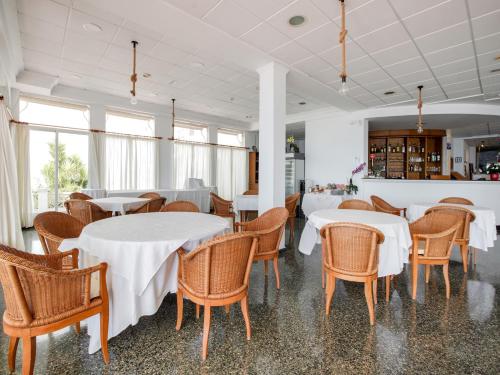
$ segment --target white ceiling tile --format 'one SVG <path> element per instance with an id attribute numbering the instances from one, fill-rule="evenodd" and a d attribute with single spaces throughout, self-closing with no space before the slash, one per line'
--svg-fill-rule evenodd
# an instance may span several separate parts
<path id="1" fill-rule="evenodd" d="M 243 8 L 231 0 L 223 0 L 214 10 L 204 17 L 204 20 L 224 31 L 234 36 L 239 36 L 251 29 L 261 22 L 259 18 Z"/>
<path id="2" fill-rule="evenodd" d="M 332 68 L 327 70 L 314 73 L 311 74 L 311 76 L 320 81 L 324 83 L 328 83 L 333 82 L 337 80 L 340 80 L 339 73 L 338 71 Z"/>
<path id="3" fill-rule="evenodd" d="M 410 59 L 419 56 L 419 53 L 413 42 L 409 41 L 393 47 L 382 51 L 373 53 L 372 56 L 379 64 L 383 66 L 392 64 L 396 62 Z"/>
<path id="4" fill-rule="evenodd" d="M 273 51 L 272 54 L 274 56 L 288 64 L 292 65 L 297 62 L 301 60 L 305 59 L 311 56 L 312 54 L 304 48 L 295 42 L 291 42 Z"/>
<path id="5" fill-rule="evenodd" d="M 91 56 L 102 56 L 107 47 L 107 43 L 94 39 L 88 37 L 71 31 L 68 31 L 66 35 L 65 48 L 65 53 L 67 49 L 78 50 L 82 53 Z"/>
<path id="6" fill-rule="evenodd" d="M 61 27 L 65 27 L 67 20 L 69 12 L 69 8 L 68 7 L 49 0 L 20 0 L 17 2 L 18 12 L 27 15 L 46 21 L 50 23 Z"/>
<path id="7" fill-rule="evenodd" d="M 47 39 L 43 39 L 33 35 L 27 34 L 22 33 L 21 36 L 22 48 L 34 51 L 42 52 L 55 57 L 60 57 L 62 50 L 62 43 L 58 43 Z"/>
<path id="8" fill-rule="evenodd" d="M 169 3 L 182 10 L 199 18 L 203 17 L 203 16 L 219 2 L 219 0 L 165 0 Z"/>
<path id="9" fill-rule="evenodd" d="M 366 35 L 356 40 L 368 53 L 373 53 L 377 51 L 386 49 L 409 40 L 409 37 L 406 32 L 404 28 L 398 22 L 375 32 Z"/>
<path id="10" fill-rule="evenodd" d="M 447 48 L 451 46 L 460 44 L 471 41 L 470 31 L 468 23 L 464 21 L 464 23 L 456 25 L 445 30 L 442 30 L 437 33 L 433 33 L 416 39 L 416 43 L 424 54 L 430 52 Z"/>
<path id="11" fill-rule="evenodd" d="M 290 39 L 267 23 L 262 23 L 242 36 L 241 39 L 246 41 L 258 48 L 266 52 L 268 52 L 290 41 Z"/>
<path id="12" fill-rule="evenodd" d="M 90 36 L 94 39 L 109 42 L 112 40 L 116 33 L 118 28 L 114 24 L 105 21 L 98 18 L 81 12 L 76 10 L 73 10 L 70 15 L 68 24 L 68 28 L 73 31 L 77 33 Z M 101 27 L 103 31 L 97 32 L 86 32 L 82 26 L 86 24 L 95 24 Z"/>
<path id="13" fill-rule="evenodd" d="M 431 67 L 438 66 L 450 63 L 454 61 L 466 58 L 474 57 L 474 51 L 472 45 L 473 44 L 469 42 L 464 44 L 458 45 L 442 50 L 431 53 L 426 54 L 425 57 L 427 61 L 431 66 Z"/>
<path id="14" fill-rule="evenodd" d="M 475 42 L 476 48 L 477 53 L 480 54 L 488 52 L 492 50 L 495 50 L 500 49 L 500 32 L 486 37 L 480 38 L 476 38 Z"/>
<path id="15" fill-rule="evenodd" d="M 448 91 L 447 94 L 450 99 L 464 97 L 481 94 L 479 86 L 467 89 L 458 91 Z"/>
<path id="16" fill-rule="evenodd" d="M 500 49 L 496 50 L 494 50 L 486 53 L 480 54 L 478 54 L 478 61 L 479 67 L 487 67 L 491 65 L 491 66 L 495 67 L 500 68 L 500 58 L 498 59 L 496 58 L 500 56 Z"/>
<path id="17" fill-rule="evenodd" d="M 124 28 L 120 28 L 112 42 L 113 44 L 124 48 L 129 48 L 132 52 L 132 41 L 136 41 L 139 42 L 137 46 L 137 52 L 148 55 L 158 51 L 159 50 L 154 48 L 158 45 L 158 40 L 155 40 L 148 37 L 135 31 L 129 30 Z"/>
<path id="18" fill-rule="evenodd" d="M 340 19 L 340 7 L 338 1 L 324 0 L 311 0 L 314 5 L 323 12 L 326 16 L 332 20 Z M 348 14 L 369 3 L 376 0 L 349 0 L 345 2 L 346 14 Z"/>
<path id="19" fill-rule="evenodd" d="M 461 91 L 469 89 L 473 87 L 478 87 L 479 85 L 479 81 L 476 76 L 476 78 L 475 79 L 461 82 L 455 82 L 450 84 L 444 85 L 442 85 L 443 89 L 447 92 L 452 92 Z"/>
<path id="20" fill-rule="evenodd" d="M 271 0 L 273 1 L 265 0 L 235 0 L 239 5 L 245 8 L 262 19 L 267 19 L 273 15 L 281 9 L 289 4 L 295 0 Z"/>
<path id="21" fill-rule="evenodd" d="M 191 56 L 187 53 L 169 45 L 162 43 L 158 43 L 150 52 L 151 56 L 157 59 L 163 60 L 170 63 L 175 64 L 183 65 L 188 62 Z"/>
<path id="22" fill-rule="evenodd" d="M 471 0 L 473 1 L 468 1 L 471 15 L 472 18 L 479 16 L 495 11 L 500 9 L 500 2 L 497 0 Z"/>
<path id="23" fill-rule="evenodd" d="M 25 69 L 32 70 L 53 75 L 58 75 L 60 68 L 60 59 L 40 52 L 23 49 L 23 58 Z"/>
<path id="24" fill-rule="evenodd" d="M 423 11 L 429 8 L 434 7 L 444 2 L 448 2 L 450 0 L 426 0 L 410 1 L 392 0 L 388 0 L 393 6 L 400 18 L 406 18 L 410 16 Z"/>
<path id="25" fill-rule="evenodd" d="M 232 80 L 233 77 L 241 75 L 237 72 L 223 65 L 216 65 L 216 66 L 206 71 L 206 74 L 210 76 L 221 80 L 228 81 Z"/>
<path id="26" fill-rule="evenodd" d="M 493 13 L 487 14 L 483 16 L 476 18 L 472 19 L 472 24 L 475 38 L 478 38 L 493 34 L 500 32 L 500 10 Z"/>
<path id="27" fill-rule="evenodd" d="M 433 71 L 437 76 L 455 73 L 470 70 L 475 68 L 475 59 L 473 57 L 465 59 L 459 60 L 452 63 L 433 68 Z"/>
<path id="28" fill-rule="evenodd" d="M 434 79 L 430 71 L 426 68 L 426 69 L 420 71 L 412 72 L 411 73 L 400 76 L 396 79 L 400 84 L 406 86 L 406 85 L 417 86 L 420 84 L 424 84 L 427 81 L 434 81 Z"/>
<path id="29" fill-rule="evenodd" d="M 297 39 L 296 38 L 296 42 L 302 45 L 302 46 L 315 53 L 320 53 L 331 48 L 339 45 L 338 37 L 339 29 L 334 23 L 328 23 Z"/>
<path id="30" fill-rule="evenodd" d="M 294 68 L 296 68 L 306 73 L 311 74 L 326 70 L 330 68 L 330 65 L 322 59 L 316 56 L 311 56 L 311 57 L 305 60 L 303 60 L 295 64 L 294 63 Z"/>
<path id="31" fill-rule="evenodd" d="M 352 61 L 347 64 L 347 73 L 349 76 L 356 77 L 357 75 L 361 75 L 371 71 L 379 69 L 379 66 L 374 62 L 372 58 L 365 56 L 365 57 Z"/>
<path id="32" fill-rule="evenodd" d="M 353 11 L 346 14 L 346 27 L 350 36 L 356 38 L 368 33 L 386 26 L 397 21 L 397 19 L 394 13 L 386 1 L 377 0 L 366 3 L 366 5 L 358 8 Z"/>
<path id="33" fill-rule="evenodd" d="M 21 14 L 18 18 L 19 26 L 21 32 L 39 37 L 52 41 L 56 43 L 62 43 L 64 39 L 65 30 L 61 27 L 52 24 L 32 17 L 26 16 Z"/>
<path id="34" fill-rule="evenodd" d="M 124 18 L 114 13 L 107 11 L 107 10 L 97 6 L 89 1 L 85 0 L 73 0 L 73 8 L 80 11 L 84 13 L 98 18 L 114 24 L 115 25 L 120 25 L 124 22 Z M 101 4 L 99 2 L 97 4 Z"/>
<path id="35" fill-rule="evenodd" d="M 408 18 L 403 21 L 411 34 L 414 38 L 428 34 L 459 23 L 465 21 L 467 18 L 465 4 L 463 0 L 450 0 L 452 1 L 444 2 L 438 6 L 417 14 Z"/>
<path id="36" fill-rule="evenodd" d="M 477 70 L 475 69 L 471 69 L 471 70 L 459 72 L 457 73 L 449 74 L 442 76 L 438 76 L 438 78 L 439 82 L 443 85 L 451 84 L 457 82 L 473 80 L 475 78 L 477 78 Z"/>
<path id="37" fill-rule="evenodd" d="M 67 60 L 62 60 L 61 67 L 64 71 L 69 72 L 76 73 L 80 75 L 93 75 L 95 70 L 97 69 L 95 65 L 88 64 Z"/>
<path id="38" fill-rule="evenodd" d="M 382 90 L 387 91 L 388 88 L 393 87 L 396 85 L 395 81 L 392 79 L 387 79 L 387 78 L 381 81 L 370 81 L 362 78 L 357 79 L 357 82 L 361 84 L 365 88 L 370 91 L 377 91 Z M 369 73 L 370 76 L 373 73 Z"/>
<path id="39" fill-rule="evenodd" d="M 151 74 L 154 78 L 159 75 L 169 75 L 176 67 L 176 66 L 167 62 L 166 61 L 151 57 L 145 57 L 142 61 L 138 68 L 142 73 L 146 72 Z M 122 67 L 130 70 L 130 68 L 124 64 L 118 64 Z M 110 62 L 108 66 L 112 66 L 113 62 Z M 113 71 L 118 69 L 117 66 Z M 101 61 L 101 65 L 105 66 Z"/>
<path id="40" fill-rule="evenodd" d="M 340 66 L 341 62 L 341 57 L 342 55 L 340 46 L 337 46 L 324 52 L 319 54 L 323 59 L 327 61 L 332 65 L 336 66 Z M 346 61 L 349 62 L 366 56 L 365 52 L 355 43 L 351 42 L 346 42 Z"/>
<path id="41" fill-rule="evenodd" d="M 297 38 L 328 22 L 328 18 L 308 0 L 299 0 L 294 3 L 273 16 L 267 21 L 284 34 L 292 38 Z M 301 15 L 304 16 L 306 20 L 304 24 L 298 27 L 291 26 L 288 22 L 290 18 L 297 15 Z"/>

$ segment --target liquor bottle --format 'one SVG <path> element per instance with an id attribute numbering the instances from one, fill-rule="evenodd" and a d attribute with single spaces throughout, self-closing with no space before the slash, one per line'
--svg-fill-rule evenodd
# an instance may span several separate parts
<path id="1" fill-rule="evenodd" d="M 396 147 L 396 152 L 399 153 L 400 151 L 400 147 L 399 143 Z"/>
<path id="2" fill-rule="evenodd" d="M 406 151 L 405 145 L 403 143 L 402 148 L 402 153 L 405 153 Z"/>
<path id="3" fill-rule="evenodd" d="M 427 156 L 427 162 L 430 162 L 431 160 L 430 153 L 428 153 Z"/>
<path id="4" fill-rule="evenodd" d="M 425 153 L 425 149 L 423 145 L 421 148 L 421 153 Z"/>
<path id="5" fill-rule="evenodd" d="M 437 156 L 437 161 L 440 162 L 440 154 L 438 151 Z"/>

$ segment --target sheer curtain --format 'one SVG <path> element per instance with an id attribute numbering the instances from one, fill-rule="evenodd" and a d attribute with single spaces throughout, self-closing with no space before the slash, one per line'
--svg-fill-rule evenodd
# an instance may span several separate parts
<path id="1" fill-rule="evenodd" d="M 94 132 L 89 133 L 89 182 L 88 187 L 91 189 L 98 189 L 103 188 L 105 179 L 104 173 L 105 159 L 106 154 L 105 151 L 105 142 L 102 134 Z"/>
<path id="2" fill-rule="evenodd" d="M 105 139 L 105 170 L 104 174 L 105 188 L 108 190 L 153 189 L 157 187 L 157 172 L 158 146 L 156 140 L 152 140 L 121 136 L 107 135 Z"/>
<path id="3" fill-rule="evenodd" d="M 0 99 L 0 224 L 0 244 L 8 245 L 24 251 L 24 242 L 22 233 L 19 206 L 17 167 L 15 151 L 9 128 L 9 121 L 5 105 Z"/>
<path id="4" fill-rule="evenodd" d="M 227 147 L 217 147 L 217 184 L 218 194 L 225 199 L 232 200 L 237 195 L 241 194 L 246 190 L 247 182 L 247 154 L 246 150 L 226 148 Z"/>
<path id="5" fill-rule="evenodd" d="M 14 125 L 11 130 L 16 156 L 18 181 L 19 203 L 19 209 L 21 224 L 21 226 L 26 228 L 33 226 L 33 215 L 30 168 L 30 132 L 27 126 L 21 125 Z"/>
<path id="6" fill-rule="evenodd" d="M 176 189 L 183 189 L 188 178 L 198 178 L 203 180 L 205 185 L 208 186 L 212 184 L 211 179 L 211 146 L 176 142 L 174 145 L 174 155 L 173 159 L 174 173 L 174 185 Z"/>

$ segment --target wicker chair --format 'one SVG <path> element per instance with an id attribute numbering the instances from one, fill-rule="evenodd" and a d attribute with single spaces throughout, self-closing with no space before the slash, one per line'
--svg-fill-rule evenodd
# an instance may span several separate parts
<path id="1" fill-rule="evenodd" d="M 112 212 L 103 210 L 97 205 L 89 201 L 71 199 L 64 202 L 64 205 L 68 213 L 72 216 L 76 218 L 86 225 L 91 223 L 103 219 L 112 217 Z"/>
<path id="2" fill-rule="evenodd" d="M 74 192 L 69 195 L 69 199 L 73 199 L 88 200 L 93 199 L 92 197 L 86 194 L 78 192 Z"/>
<path id="3" fill-rule="evenodd" d="M 425 282 L 429 283 L 430 265 L 442 265 L 444 278 L 446 287 L 446 298 L 450 299 L 449 265 L 449 261 L 451 253 L 457 234 L 461 226 L 461 222 L 458 218 L 454 221 L 450 221 L 450 215 L 434 211 L 424 216 L 409 225 L 413 243 L 410 259 L 412 264 L 412 298 L 416 300 L 418 273 L 418 264 L 425 264 Z"/>
<path id="4" fill-rule="evenodd" d="M 285 198 L 285 207 L 287 208 L 288 212 L 289 213 L 287 222 L 289 227 L 289 244 L 292 244 L 294 239 L 294 233 L 296 214 L 296 209 L 298 202 L 300 198 L 300 193 L 296 193 Z"/>
<path id="5" fill-rule="evenodd" d="M 221 217 L 232 218 L 233 222 L 233 231 L 236 232 L 235 223 L 235 214 L 232 205 L 232 201 L 226 200 L 211 192 L 210 194 L 212 202 L 214 209 L 214 214 Z"/>
<path id="6" fill-rule="evenodd" d="M 161 209 L 161 212 L 192 212 L 199 213 L 200 211 L 198 207 L 195 203 L 188 201 L 175 201 L 167 204 Z"/>
<path id="7" fill-rule="evenodd" d="M 257 239 L 253 233 L 236 233 L 216 238 L 201 245 L 187 254 L 182 248 L 178 250 L 179 262 L 177 301 L 177 331 L 181 328 L 183 316 L 183 305 L 185 296 L 198 305 L 204 305 L 204 327 L 203 332 L 202 355 L 203 361 L 207 356 L 209 331 L 212 306 L 227 306 L 240 301 L 242 311 L 245 322 L 248 341 L 251 336 L 251 330 L 248 312 L 248 289 L 249 279 L 252 263 L 257 247 Z"/>
<path id="8" fill-rule="evenodd" d="M 368 307 L 370 320 L 370 324 L 374 325 L 375 320 L 374 309 L 374 298 L 373 293 L 377 288 L 379 246 L 384 240 L 384 235 L 377 229 L 363 224 L 347 223 L 335 223 L 324 226 L 320 232 L 324 244 L 325 254 L 323 261 L 323 266 L 327 276 L 326 281 L 326 315 L 330 314 L 330 307 L 335 290 L 335 283 L 337 278 L 344 280 L 359 282 L 364 282 L 365 297 Z"/>
<path id="9" fill-rule="evenodd" d="M 274 208 L 267 211 L 257 218 L 251 221 L 246 222 L 236 223 L 236 228 L 242 232 L 246 232 L 250 231 L 255 233 L 258 237 L 258 247 L 253 261 L 264 260 L 264 265 L 265 275 L 268 275 L 268 261 L 272 259 L 273 261 L 277 289 L 280 289 L 280 276 L 278 266 L 278 262 L 279 248 L 289 213 L 286 208 Z"/>
<path id="10" fill-rule="evenodd" d="M 166 200 L 166 198 L 165 198 L 159 197 L 161 198 L 156 198 L 152 199 L 148 202 L 145 203 L 141 206 L 137 208 L 126 211 L 126 214 L 134 214 L 143 213 L 156 212 L 160 212 Z"/>
<path id="11" fill-rule="evenodd" d="M 67 214 L 60 212 L 44 212 L 36 216 L 34 220 L 34 227 L 38 234 L 38 236 L 45 254 L 47 255 L 60 253 L 58 249 L 61 243 L 65 239 L 79 237 L 84 226 L 84 224 L 79 220 Z M 78 264 L 74 265 L 73 262 L 63 264 L 64 269 L 78 268 Z"/>
<path id="12" fill-rule="evenodd" d="M 391 205 L 387 202 L 378 196 L 373 195 L 369 198 L 371 198 L 372 204 L 375 210 L 375 211 L 387 213 L 396 215 L 397 216 L 401 216 L 401 213 L 403 213 L 403 217 L 406 217 L 407 208 L 398 208 Z"/>
<path id="13" fill-rule="evenodd" d="M 462 207 L 452 206 L 436 206 L 428 209 L 425 213 L 426 215 L 433 212 L 437 212 L 441 214 L 444 220 L 448 223 L 453 223 L 458 220 L 460 222 L 460 226 L 457 232 L 455 240 L 456 245 L 460 246 L 460 248 L 463 264 L 464 273 L 467 273 L 468 269 L 469 240 L 470 223 L 475 220 L 475 214 L 471 211 Z"/>
<path id="14" fill-rule="evenodd" d="M 375 208 L 369 203 L 365 201 L 356 199 L 352 199 L 350 200 L 345 200 L 339 204 L 338 209 L 351 209 L 358 210 L 375 211 Z"/>
<path id="15" fill-rule="evenodd" d="M 143 198 L 154 199 L 161 198 L 160 194 L 159 194 L 155 192 L 146 192 L 148 193 L 144 193 L 138 196 L 138 198 Z"/>
<path id="16" fill-rule="evenodd" d="M 474 204 L 473 202 L 465 198 L 457 197 L 448 197 L 443 199 L 442 199 L 438 202 L 440 203 L 457 204 L 468 205 L 473 206 Z"/>
<path id="17" fill-rule="evenodd" d="M 8 367 L 12 373 L 15 369 L 16 353 L 19 339 L 22 339 L 23 355 L 22 374 L 27 375 L 33 373 L 36 354 L 36 337 L 67 327 L 96 314 L 100 314 L 102 352 L 105 363 L 109 363 L 109 356 L 107 346 L 108 324 L 108 313 L 109 309 L 106 279 L 107 264 L 103 263 L 96 266 L 80 270 L 65 271 L 61 269 L 65 258 L 71 255 L 72 259 L 78 259 L 78 250 L 48 255 L 36 255 L 20 251 L 0 245 L 0 280 L 3 290 L 5 305 L 5 311 L 3 317 L 3 329 L 5 334 L 10 337 L 8 357 Z M 98 297 L 90 297 L 91 274 L 99 271 L 100 292 Z"/>

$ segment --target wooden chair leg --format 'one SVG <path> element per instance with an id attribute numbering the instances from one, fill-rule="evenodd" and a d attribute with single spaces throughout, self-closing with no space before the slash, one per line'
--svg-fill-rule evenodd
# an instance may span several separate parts
<path id="1" fill-rule="evenodd" d="M 335 290 L 335 285 L 336 281 L 335 277 L 327 274 L 326 277 L 326 293 L 325 291 L 326 297 L 326 315 L 328 316 L 330 313 L 331 305 L 333 298 Z"/>
<path id="2" fill-rule="evenodd" d="M 377 279 L 374 279 L 372 285 L 373 292 L 373 296 L 374 304 L 377 305 L 377 283 L 378 285 Z"/>
<path id="3" fill-rule="evenodd" d="M 295 219 L 293 216 L 290 220 L 289 229 L 290 233 L 289 238 L 289 244 L 293 244 L 294 239 L 294 235 Z"/>
<path id="4" fill-rule="evenodd" d="M 321 269 L 322 287 L 324 290 L 325 288 L 325 266 L 324 268 L 325 260 L 325 246 L 324 241 L 322 241 L 321 252 L 322 260 Z"/>
<path id="5" fill-rule="evenodd" d="M 386 293 L 385 298 L 387 303 L 389 303 L 390 295 L 390 286 L 391 278 L 390 276 L 386 276 L 385 279 L 385 283 Z"/>
<path id="6" fill-rule="evenodd" d="M 75 322 L 74 328 L 75 326 L 75 330 L 77 334 L 80 334 L 81 330 L 80 322 L 76 323 Z"/>
<path id="7" fill-rule="evenodd" d="M 418 278 L 418 263 L 414 261 L 412 263 L 412 299 L 416 299 L 417 288 Z"/>
<path id="8" fill-rule="evenodd" d="M 463 267 L 464 273 L 467 273 L 468 271 L 468 246 L 465 244 L 464 244 L 460 246 L 461 255 L 462 257 Z"/>
<path id="9" fill-rule="evenodd" d="M 427 264 L 425 266 L 425 283 L 429 283 L 430 277 L 430 266 L 431 265 Z"/>
<path id="10" fill-rule="evenodd" d="M 278 267 L 278 256 L 276 255 L 273 260 L 274 269 L 276 280 L 276 285 L 277 289 L 280 289 L 280 275 Z"/>
<path id="11" fill-rule="evenodd" d="M 200 316 L 200 306 L 199 304 L 195 304 L 196 315 L 196 319 L 198 320 Z"/>
<path id="12" fill-rule="evenodd" d="M 366 281 L 365 284 L 365 296 L 368 307 L 370 322 L 371 325 L 374 325 L 375 321 L 374 310 L 373 298 L 372 287 L 372 282 L 370 281 Z"/>
<path id="13" fill-rule="evenodd" d="M 248 297 L 246 296 L 241 300 L 240 305 L 241 303 L 241 308 L 245 323 L 247 335 L 247 340 L 251 340 L 251 328 L 249 316 L 248 305 Z"/>
<path id="14" fill-rule="evenodd" d="M 183 317 L 183 295 L 182 291 L 178 288 L 177 295 L 177 318 L 176 329 L 177 331 L 181 329 Z M 196 312 L 199 313 L 199 307 Z"/>
<path id="15" fill-rule="evenodd" d="M 205 305 L 204 310 L 204 323 L 203 332 L 202 353 L 202 359 L 205 360 L 207 356 L 208 348 L 208 342 L 210 327 L 211 309 L 210 305 Z"/>
<path id="16" fill-rule="evenodd" d="M 14 372 L 15 370 L 16 355 L 19 339 L 18 337 L 10 337 L 9 343 L 8 360 L 8 367 L 10 372 Z"/>
<path id="17" fill-rule="evenodd" d="M 107 305 L 102 307 L 103 308 L 100 314 L 100 333 L 101 347 L 104 363 L 109 364 L 108 340 L 108 336 L 109 314 L 109 309 Z"/>
<path id="18" fill-rule="evenodd" d="M 450 265 L 446 264 L 444 265 L 443 266 L 443 272 L 446 288 L 446 298 L 449 299 L 450 297 L 450 290 L 449 271 L 449 266 Z"/>
<path id="19" fill-rule="evenodd" d="M 477 248 L 473 248 L 473 262 L 474 266 L 476 265 L 477 257 Z"/>
<path id="20" fill-rule="evenodd" d="M 36 353 L 36 337 L 23 337 L 22 340 L 23 359 L 22 370 L 22 375 L 32 375 L 33 373 L 35 361 Z"/>
<path id="21" fill-rule="evenodd" d="M 264 273 L 266 277 L 268 274 L 268 260 L 264 260 Z"/>

